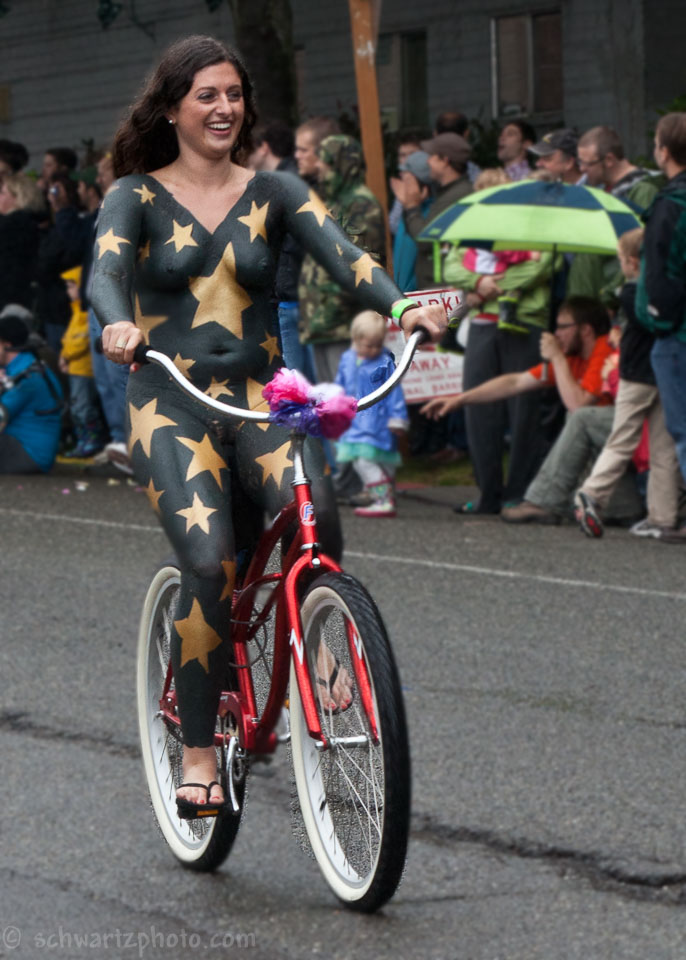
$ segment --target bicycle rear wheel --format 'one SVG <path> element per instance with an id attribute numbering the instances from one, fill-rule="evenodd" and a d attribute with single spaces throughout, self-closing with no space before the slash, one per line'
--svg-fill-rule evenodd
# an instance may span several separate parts
<path id="1" fill-rule="evenodd" d="M 290 679 L 291 740 L 293 764 L 301 812 L 314 855 L 331 889 L 348 908 L 372 913 L 394 894 L 403 873 L 408 839 L 410 808 L 410 759 L 403 701 L 396 665 L 380 614 L 366 590 L 352 576 L 327 572 L 309 587 L 301 606 L 306 655 L 323 733 L 331 745 L 325 750 L 318 749 L 307 729 L 293 664 Z M 358 684 L 354 681 L 353 702 L 343 713 L 324 708 L 322 701 L 323 687 L 318 681 L 317 660 L 321 644 L 325 644 L 353 679 L 355 675 L 350 643 L 355 645 L 366 668 L 378 735 L 375 739 Z"/>
<path id="2" fill-rule="evenodd" d="M 246 769 L 236 787 L 237 798 L 241 813 L 229 813 L 215 818 L 180 820 L 176 808 L 176 791 L 182 782 L 183 742 L 180 728 L 160 716 L 160 703 L 169 665 L 171 629 L 174 621 L 180 583 L 180 572 L 174 565 L 164 565 L 152 580 L 145 599 L 140 625 L 137 661 L 137 707 L 144 768 L 154 813 L 162 833 L 173 853 L 184 866 L 201 871 L 210 871 L 219 866 L 229 853 L 239 828 L 244 797 Z M 218 751 L 218 765 L 222 762 Z"/>

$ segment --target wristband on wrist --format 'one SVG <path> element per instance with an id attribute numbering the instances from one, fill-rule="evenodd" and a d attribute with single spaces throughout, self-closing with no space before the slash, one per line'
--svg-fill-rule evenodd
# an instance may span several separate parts
<path id="1" fill-rule="evenodd" d="M 405 311 L 412 308 L 417 308 L 421 305 L 410 299 L 406 298 L 397 302 L 393 307 L 391 311 L 391 315 L 398 323 L 400 326 L 402 317 Z"/>

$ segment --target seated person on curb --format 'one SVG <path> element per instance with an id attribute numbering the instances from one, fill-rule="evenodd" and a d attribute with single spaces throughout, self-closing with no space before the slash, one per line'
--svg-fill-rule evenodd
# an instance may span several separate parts
<path id="1" fill-rule="evenodd" d="M 0 474 L 24 474 L 47 472 L 53 465 L 59 445 L 63 404 L 61 386 L 52 371 L 28 348 L 29 328 L 26 321 L 31 319 L 31 313 L 21 306 L 9 304 L 0 314 Z"/>
<path id="2" fill-rule="evenodd" d="M 677 524 L 680 475 L 674 442 L 667 430 L 659 394 L 650 360 L 650 353 L 655 341 L 654 336 L 639 324 L 635 309 L 636 285 L 640 269 L 640 255 L 644 231 L 639 228 L 623 233 L 618 242 L 619 259 L 626 281 L 619 294 L 621 312 L 626 321 L 620 342 L 619 361 L 619 378 L 611 433 L 592 469 L 574 498 L 575 516 L 583 532 L 590 537 L 600 537 L 603 532 L 602 515 L 640 442 L 646 425 L 648 429 L 649 465 L 647 492 L 647 517 L 632 526 L 630 532 L 637 536 L 663 538 L 666 532 L 675 530 Z"/>
<path id="3" fill-rule="evenodd" d="M 591 298 L 577 297 L 564 301 L 559 308 L 555 333 L 543 332 L 540 338 L 540 352 L 544 362 L 523 372 L 503 374 L 461 394 L 431 400 L 422 408 L 429 416 L 439 417 L 464 405 L 486 403 L 555 385 L 570 416 L 566 426 L 526 491 L 524 501 L 516 506 L 504 508 L 500 515 L 508 522 L 559 522 L 559 514 L 571 511 L 571 498 L 578 484 L 578 469 L 571 480 L 563 481 L 560 454 L 566 447 L 570 424 L 583 421 L 578 415 L 598 404 L 607 404 L 610 400 L 602 394 L 602 368 L 612 349 L 608 342 L 609 318 L 601 304 Z M 604 443 L 606 432 L 600 444 Z"/>

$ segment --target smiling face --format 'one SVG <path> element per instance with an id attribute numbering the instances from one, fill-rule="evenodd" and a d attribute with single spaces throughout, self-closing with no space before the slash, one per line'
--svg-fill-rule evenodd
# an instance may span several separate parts
<path id="1" fill-rule="evenodd" d="M 227 61 L 200 69 L 195 76 L 190 90 L 175 107 L 169 111 L 168 117 L 174 121 L 181 153 L 185 149 L 212 159 L 222 158 L 231 152 L 239 136 L 245 115 L 245 106 L 241 79 L 235 67 Z"/>

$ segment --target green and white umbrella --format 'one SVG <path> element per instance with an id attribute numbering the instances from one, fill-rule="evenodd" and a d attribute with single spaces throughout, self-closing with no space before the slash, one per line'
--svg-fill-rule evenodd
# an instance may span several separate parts
<path id="1" fill-rule="evenodd" d="M 523 250 L 552 251 L 554 264 L 557 253 L 588 253 L 606 255 L 616 254 L 618 238 L 626 231 L 642 226 L 636 212 L 628 205 L 607 192 L 590 187 L 532 180 L 526 180 L 485 189 L 467 196 L 451 206 L 427 225 L 416 239 L 434 242 L 434 260 L 436 279 L 441 279 L 440 245 L 447 242 L 462 247 L 472 247 L 494 250 Z M 549 330 L 555 327 L 555 303 L 550 296 Z"/>
<path id="2" fill-rule="evenodd" d="M 471 194 L 451 206 L 427 225 L 419 235 L 419 240 L 498 250 L 528 250 L 581 253 L 615 254 L 619 236 L 628 230 L 642 226 L 638 216 L 627 204 L 604 191 L 589 187 L 530 180 L 490 188 Z"/>

